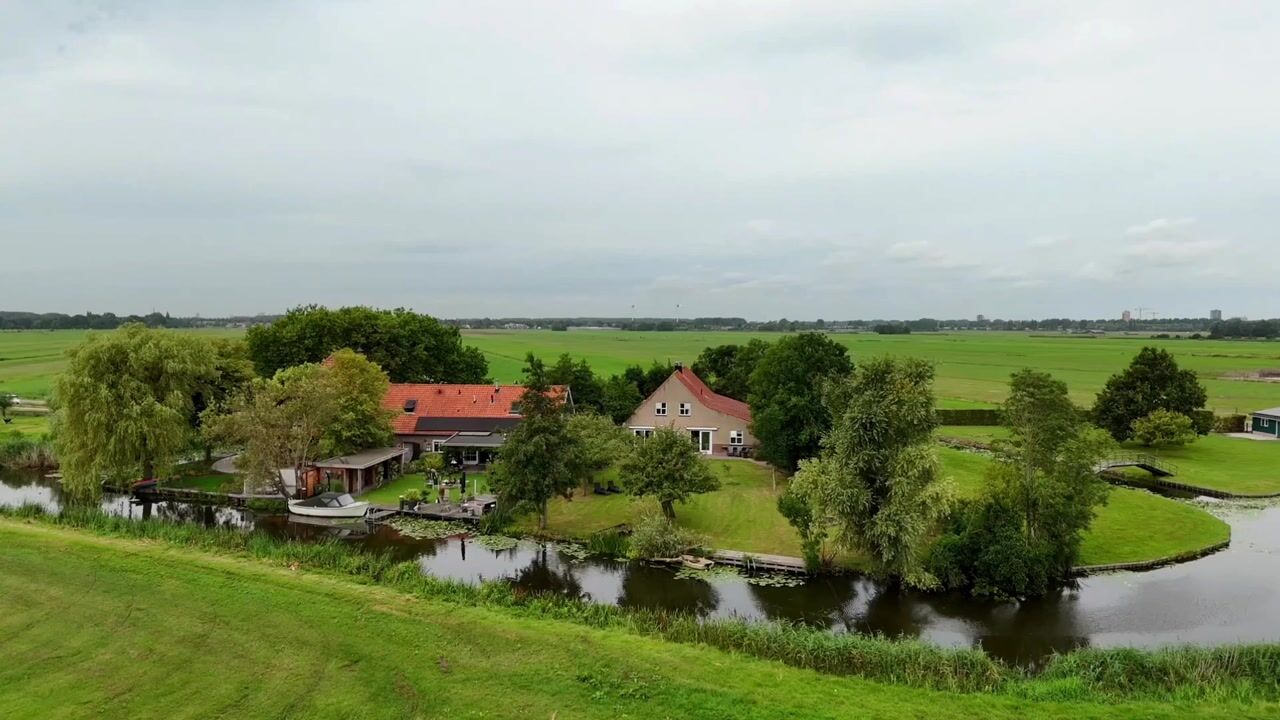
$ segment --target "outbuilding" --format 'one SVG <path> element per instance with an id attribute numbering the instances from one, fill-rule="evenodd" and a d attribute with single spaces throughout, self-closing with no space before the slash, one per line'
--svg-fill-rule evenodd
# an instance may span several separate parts
<path id="1" fill-rule="evenodd" d="M 1251 416 L 1249 428 L 1252 433 L 1264 434 L 1280 438 L 1280 407 L 1252 412 Z"/>

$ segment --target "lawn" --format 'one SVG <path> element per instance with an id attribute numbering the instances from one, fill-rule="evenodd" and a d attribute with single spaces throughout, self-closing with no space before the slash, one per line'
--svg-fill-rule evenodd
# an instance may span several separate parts
<path id="1" fill-rule="evenodd" d="M 1141 490 L 1114 487 L 1109 505 L 1100 508 L 1093 527 L 1086 534 L 1080 563 L 1090 565 L 1158 559 L 1203 549 L 1230 537 L 1227 524 L 1202 509 Z M 793 556 L 801 555 L 799 540 L 794 530 L 776 510 L 776 497 L 786 480 L 778 476 L 776 489 L 771 471 L 756 464 L 739 460 L 711 459 L 707 461 L 722 484 L 721 490 L 697 496 L 676 507 L 677 523 L 706 535 L 712 548 Z M 635 524 L 644 514 L 659 512 L 657 501 L 620 495 L 601 496 L 575 494 L 572 500 L 554 500 L 549 508 L 549 535 L 577 539 L 619 524 Z M 938 454 L 944 476 L 954 481 L 959 498 L 979 498 L 985 491 L 985 470 L 990 461 L 988 456 L 939 446 Z M 516 526 L 520 532 L 536 532 L 536 517 L 524 517 Z M 856 568 L 861 563 L 857 557 L 846 557 L 841 563 Z"/>
<path id="2" fill-rule="evenodd" d="M 400 496 L 410 490 L 416 489 L 426 493 L 426 479 L 424 473 L 412 473 L 403 475 L 381 486 L 360 494 L 359 500 L 381 505 L 398 506 Z M 468 471 L 467 476 L 467 495 L 484 494 L 490 492 L 486 473 Z M 455 502 L 462 500 L 460 488 L 450 489 L 450 501 Z M 423 498 L 428 501 L 434 501 L 438 498 L 434 494 Z"/>
<path id="3" fill-rule="evenodd" d="M 1135 443 L 1126 445 L 1126 450 L 1151 453 L 1176 464 L 1177 474 L 1172 480 L 1196 486 L 1242 494 L 1259 494 L 1280 493 L 1280 441 L 1262 441 L 1219 435 L 1208 435 L 1184 447 L 1155 449 L 1145 448 Z"/>
<path id="4" fill-rule="evenodd" d="M 192 489 L 208 492 L 240 492 L 243 488 L 243 484 L 239 476 L 219 473 L 198 473 L 189 475 L 182 475 L 169 479 L 164 480 L 163 485 L 166 487 Z"/>
<path id="5" fill-rule="evenodd" d="M 381 587 L 147 542 L 106 538 L 66 529 L 0 520 L 0 606 L 0 656 L 22 660 L 0 664 L 0 716 L 12 720 L 55 717 L 203 718 L 470 718 L 921 718 L 1229 718 L 1268 717 L 1275 704 L 1118 702 L 1051 702 L 993 694 L 951 694 L 821 674 L 722 651 L 485 608 L 413 597 Z M 1052 683 L 1030 696 L 1053 697 Z"/>
<path id="6" fill-rule="evenodd" d="M 49 415 L 19 414 L 10 414 L 10 422 L 6 424 L 0 424 L 0 433 L 7 433 L 16 431 L 26 435 L 40 436 L 49 433 Z"/>

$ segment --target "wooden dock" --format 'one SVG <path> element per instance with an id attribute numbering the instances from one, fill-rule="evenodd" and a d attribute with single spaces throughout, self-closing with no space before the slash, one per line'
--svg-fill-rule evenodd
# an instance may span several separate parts
<path id="1" fill-rule="evenodd" d="M 718 550 L 711 555 L 711 559 L 719 563 L 743 568 L 749 570 L 764 570 L 795 573 L 809 573 L 802 558 L 767 554 L 756 554 L 730 550 Z"/>

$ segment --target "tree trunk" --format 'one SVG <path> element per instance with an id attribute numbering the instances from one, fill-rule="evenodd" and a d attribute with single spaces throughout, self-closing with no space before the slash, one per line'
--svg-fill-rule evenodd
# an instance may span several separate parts
<path id="1" fill-rule="evenodd" d="M 540 504 L 539 527 L 540 530 L 544 530 L 547 528 L 548 520 L 548 503 L 544 501 Z"/>
<path id="2" fill-rule="evenodd" d="M 149 480 L 154 478 L 155 470 L 154 462 L 149 456 L 143 460 L 142 467 L 142 480 Z"/>
<path id="3" fill-rule="evenodd" d="M 667 519 L 674 521 L 676 516 L 674 510 L 673 501 L 669 500 L 662 500 L 661 503 L 662 512 Z"/>
<path id="4" fill-rule="evenodd" d="M 204 464 L 209 465 L 212 461 L 212 446 L 209 444 L 204 444 Z"/>

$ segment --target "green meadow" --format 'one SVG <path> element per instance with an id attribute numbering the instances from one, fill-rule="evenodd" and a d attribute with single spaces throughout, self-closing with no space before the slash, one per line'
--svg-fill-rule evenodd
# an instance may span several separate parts
<path id="1" fill-rule="evenodd" d="M 1005 396 L 1009 374 L 1026 366 L 1044 370 L 1067 383 L 1076 403 L 1089 404 L 1111 375 L 1124 368 L 1143 345 L 1154 345 L 1171 350 L 1182 367 L 1195 371 L 1208 390 L 1211 408 L 1220 413 L 1242 412 L 1280 406 L 1280 384 L 1227 379 L 1223 376 L 1280 367 L 1280 342 L 1264 342 L 1152 339 L 1145 336 L 1041 336 L 1023 333 L 970 332 L 884 336 L 867 333 L 831 335 L 849 349 L 853 359 L 881 355 L 914 356 L 933 361 L 937 371 L 935 390 L 941 407 L 981 407 L 1000 402 Z M 776 339 L 779 334 L 734 332 L 494 331 L 466 331 L 466 342 L 481 349 L 489 359 L 491 373 L 499 381 L 518 381 L 527 351 L 549 358 L 564 353 L 587 359 L 598 374 L 611 375 L 636 362 L 646 366 L 654 360 L 691 363 L 705 346 L 745 342 L 751 338 Z"/>
<path id="2" fill-rule="evenodd" d="M 1228 375 L 1280 367 L 1280 342 L 1153 339 L 1141 335 L 1097 337 L 994 332 L 969 332 L 883 336 L 867 333 L 832 335 L 849 348 L 854 359 L 879 355 L 917 356 L 934 362 L 937 369 L 936 393 L 941 407 L 985 407 L 1000 402 L 1005 395 L 1008 375 L 1019 368 L 1032 367 L 1047 371 L 1068 383 L 1075 401 L 1088 405 L 1109 376 L 1123 368 L 1144 343 L 1169 348 L 1183 367 L 1194 370 L 1208 389 L 1211 409 L 1224 414 L 1280 406 L 1280 384 L 1230 379 Z M 499 382 L 519 382 L 526 352 L 549 358 L 565 353 L 588 360 L 598 374 L 611 375 L 636 362 L 646 366 L 654 361 L 692 362 L 705 346 L 743 342 L 751 338 L 776 339 L 779 334 L 731 332 L 517 331 L 464 331 L 465 342 L 481 349 L 488 359 L 492 376 Z M 91 331 L 0 331 L 0 391 L 41 399 L 49 395 L 53 377 L 66 365 L 65 351 L 82 340 Z M 241 330 L 194 330 L 212 335 L 236 336 Z"/>

